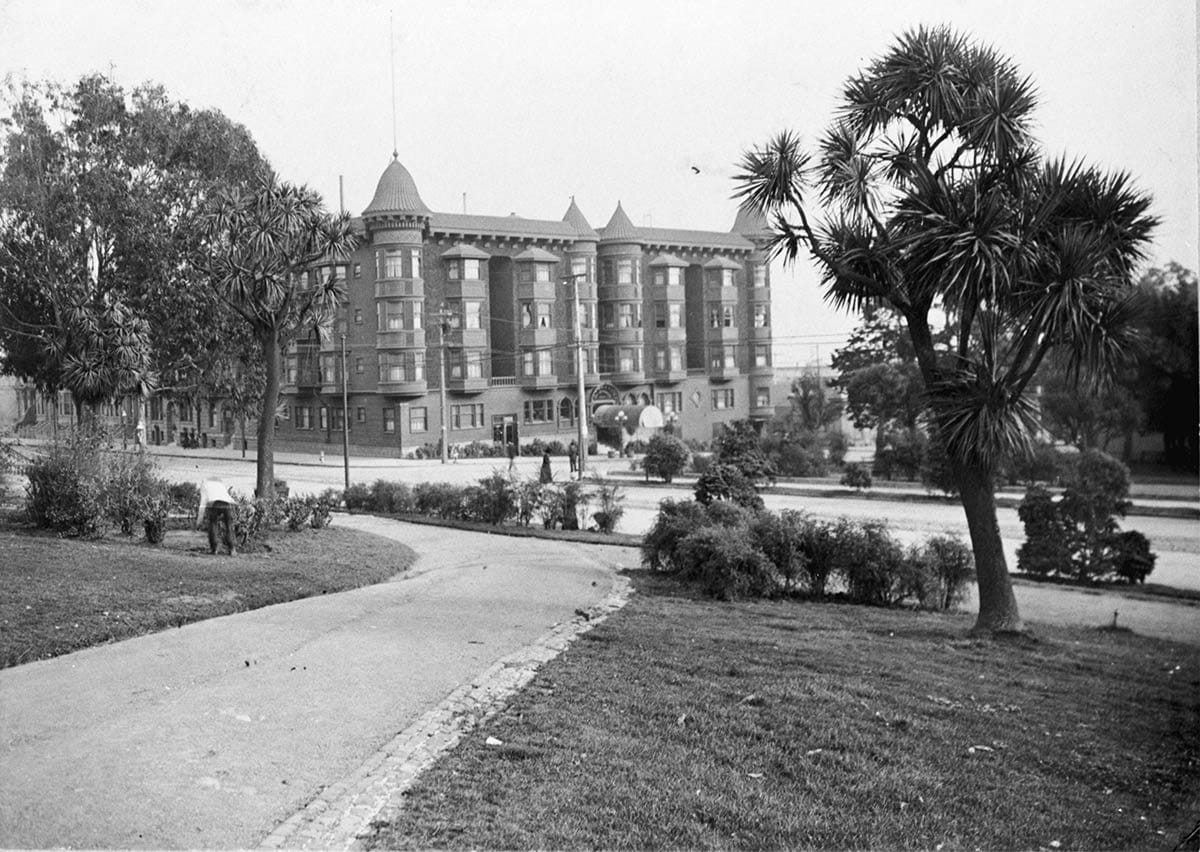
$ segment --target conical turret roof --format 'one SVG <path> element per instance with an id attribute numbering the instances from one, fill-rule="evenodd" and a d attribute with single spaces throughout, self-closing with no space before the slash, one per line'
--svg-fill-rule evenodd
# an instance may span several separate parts
<path id="1" fill-rule="evenodd" d="M 608 223 L 603 230 L 602 240 L 606 242 L 617 242 L 640 243 L 641 239 L 638 233 L 619 201 L 617 207 Z"/>
<path id="2" fill-rule="evenodd" d="M 739 206 L 731 231 L 756 241 L 768 239 L 773 235 L 766 219 L 760 211 L 748 205 Z"/>
<path id="3" fill-rule="evenodd" d="M 372 201 L 363 212 L 363 216 L 391 214 L 413 214 L 427 216 L 431 212 L 421 198 L 411 175 L 394 154 L 392 162 L 387 166 L 380 178 Z"/>
<path id="4" fill-rule="evenodd" d="M 574 196 L 572 196 L 570 204 L 566 212 L 563 217 L 563 221 L 572 226 L 577 233 L 580 239 L 591 240 L 598 240 L 599 236 L 596 231 L 592 228 L 584 215 L 576 204 Z"/>

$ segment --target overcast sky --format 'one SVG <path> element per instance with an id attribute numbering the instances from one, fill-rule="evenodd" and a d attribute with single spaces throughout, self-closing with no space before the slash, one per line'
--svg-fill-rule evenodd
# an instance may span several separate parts
<path id="1" fill-rule="evenodd" d="M 812 141 L 828 124 L 840 83 L 889 46 L 897 33 L 920 24 L 948 23 L 995 45 L 1033 78 L 1041 93 L 1037 130 L 1047 149 L 1128 171 L 1155 197 L 1155 212 L 1164 220 L 1151 255 L 1157 265 L 1172 259 L 1197 270 L 1197 30 L 1192 0 L 1118 3 L 1114 0 L 865 2 L 542 2 L 507 0 L 464 2 L 228 2 L 0 0 L 0 71 L 69 82 L 90 71 L 107 71 L 128 87 L 150 79 L 163 84 L 174 99 L 218 109 L 247 127 L 282 177 L 314 186 L 336 209 L 340 176 L 344 177 L 346 208 L 357 215 L 366 206 L 393 150 L 391 44 L 395 45 L 396 146 L 427 204 L 437 211 L 463 211 L 482 214 L 560 219 L 573 195 L 593 226 L 606 225 L 619 199 L 635 224 L 726 231 L 735 217 L 731 177 L 742 151 L 789 127 Z M 784 366 L 827 355 L 855 320 L 825 309 L 812 270 L 775 268 L 777 364 Z"/>

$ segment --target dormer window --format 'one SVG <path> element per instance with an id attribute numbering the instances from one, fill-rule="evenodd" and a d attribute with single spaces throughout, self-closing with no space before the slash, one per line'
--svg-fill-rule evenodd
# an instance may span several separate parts
<path id="1" fill-rule="evenodd" d="M 458 258 L 447 261 L 447 271 L 449 278 L 461 280 L 481 280 L 481 267 L 479 259 L 471 258 Z"/>

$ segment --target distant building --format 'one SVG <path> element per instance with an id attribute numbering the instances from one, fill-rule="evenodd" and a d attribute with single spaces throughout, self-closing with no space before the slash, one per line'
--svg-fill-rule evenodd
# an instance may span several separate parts
<path id="1" fill-rule="evenodd" d="M 441 367 L 446 375 L 448 442 L 571 440 L 577 428 L 576 343 L 573 332 L 573 287 L 578 289 L 586 398 L 581 409 L 594 439 L 593 416 L 603 425 L 620 405 L 644 424 L 661 421 L 683 437 L 708 441 L 733 419 L 767 419 L 773 414 L 770 275 L 763 218 L 741 210 L 729 232 L 635 227 L 619 203 L 606 226 L 593 230 L 573 198 L 561 221 L 434 212 L 425 205 L 408 170 L 395 158 L 384 171 L 371 202 L 355 222 L 362 242 L 347 262 L 318 266 L 300 280 L 305 287 L 336 274 L 345 280 L 348 297 L 332 319 L 292 345 L 285 355 L 278 438 L 282 443 L 338 443 L 344 418 L 349 418 L 352 443 L 390 454 L 406 454 L 441 437 Z M 349 406 L 342 408 L 342 336 L 345 335 Z"/>

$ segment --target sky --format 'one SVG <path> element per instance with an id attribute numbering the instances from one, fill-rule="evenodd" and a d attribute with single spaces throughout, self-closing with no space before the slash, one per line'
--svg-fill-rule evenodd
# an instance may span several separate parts
<path id="1" fill-rule="evenodd" d="M 219 110 L 246 127 L 282 178 L 314 187 L 337 209 L 341 178 L 346 209 L 357 215 L 368 203 L 394 148 L 433 210 L 558 220 L 574 198 L 593 226 L 605 226 L 619 201 L 636 225 L 726 231 L 736 215 L 732 177 L 743 152 L 787 128 L 811 143 L 828 126 L 842 82 L 890 46 L 897 34 L 923 24 L 948 24 L 995 46 L 1033 80 L 1041 96 L 1035 128 L 1046 150 L 1128 172 L 1155 200 L 1153 212 L 1163 220 L 1150 253 L 1150 266 L 1174 260 L 1196 271 L 1198 262 L 1197 55 L 1196 5 L 1190 0 L 1054 0 L 937 0 L 841 3 L 773 0 L 592 0 L 586 3 L 516 0 L 389 1 L 181 0 L 0 0 L 0 73 L 70 82 L 89 72 L 104 71 L 129 88 L 148 80 L 163 84 L 173 99 Z M 772 266 L 777 367 L 826 360 L 857 319 L 826 307 L 811 265 Z"/>

